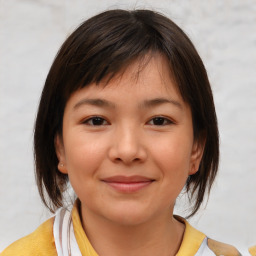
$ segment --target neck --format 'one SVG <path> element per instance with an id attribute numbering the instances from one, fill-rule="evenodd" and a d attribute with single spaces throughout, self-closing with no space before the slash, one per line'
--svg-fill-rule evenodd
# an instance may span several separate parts
<path id="1" fill-rule="evenodd" d="M 173 218 L 172 213 L 168 212 L 167 214 L 153 218 L 146 222 L 135 225 L 121 225 L 94 215 L 87 209 L 82 208 L 82 223 L 87 236 L 94 248 L 100 256 L 109 255 L 115 256 L 119 255 L 126 256 L 131 255 L 135 256 L 148 255 L 146 256 L 156 255 L 169 256 L 176 255 L 180 246 L 185 228 L 185 225 Z"/>

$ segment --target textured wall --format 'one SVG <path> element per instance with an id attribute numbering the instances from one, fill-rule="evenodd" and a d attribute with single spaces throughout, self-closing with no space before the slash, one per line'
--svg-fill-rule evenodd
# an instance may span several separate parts
<path id="1" fill-rule="evenodd" d="M 207 1 L 191 0 L 132 1 L 72 0 L 0 0 L 0 250 L 16 239 L 32 231 L 49 215 L 40 202 L 34 180 L 32 152 L 33 123 L 40 93 L 47 73 L 54 57 L 61 43 L 74 28 L 84 19 L 100 11 L 117 7 L 126 8 L 152 8 L 164 13 L 170 17 L 186 31 L 196 46 L 204 61 L 213 88 L 220 128 L 221 144 L 221 163 L 218 177 L 206 208 L 200 211 L 198 215 L 191 220 L 194 225 L 215 239 L 234 244 L 243 252 L 248 246 L 256 243 L 256 122 L 256 0 L 211 0 Z"/>

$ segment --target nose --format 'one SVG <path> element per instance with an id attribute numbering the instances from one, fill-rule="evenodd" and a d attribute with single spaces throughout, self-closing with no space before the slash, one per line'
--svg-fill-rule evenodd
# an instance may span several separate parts
<path id="1" fill-rule="evenodd" d="M 117 129 L 113 135 L 113 139 L 111 143 L 111 147 L 109 151 L 109 157 L 112 161 L 117 162 L 121 162 L 127 165 L 129 165 L 136 162 L 138 163 L 143 162 L 145 161 L 147 157 L 147 153 L 146 148 L 143 144 L 142 137 L 139 131 L 138 132 L 139 128 L 133 127 L 124 127 L 126 128 L 121 128 Z"/>

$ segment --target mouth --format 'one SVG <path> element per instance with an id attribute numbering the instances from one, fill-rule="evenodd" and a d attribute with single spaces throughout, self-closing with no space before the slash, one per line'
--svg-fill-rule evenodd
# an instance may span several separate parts
<path id="1" fill-rule="evenodd" d="M 148 177 L 138 176 L 112 176 L 114 177 L 109 177 L 102 180 L 102 182 L 103 182 L 112 188 L 119 192 L 126 193 L 133 193 L 141 190 L 147 187 L 155 181 L 154 179 L 146 178 Z"/>

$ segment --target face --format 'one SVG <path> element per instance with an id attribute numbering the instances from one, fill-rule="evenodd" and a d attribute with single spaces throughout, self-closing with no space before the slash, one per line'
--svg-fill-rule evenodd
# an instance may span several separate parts
<path id="1" fill-rule="evenodd" d="M 166 60 L 160 56 L 154 56 L 138 75 L 139 63 L 135 62 L 128 67 L 123 74 L 112 79 L 106 86 L 92 84 L 72 94 L 65 107 L 63 122 L 63 135 L 56 138 L 56 150 L 60 164 L 58 166 L 60 172 L 68 174 L 72 186 L 81 202 L 82 208 L 82 215 L 95 216 L 106 220 L 124 225 L 136 225 L 163 216 L 172 215 L 175 200 L 182 189 L 189 175 L 197 171 L 202 155 L 202 146 L 194 141 L 191 111 L 189 107 L 182 99 L 170 74 Z"/>

